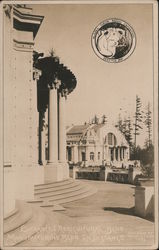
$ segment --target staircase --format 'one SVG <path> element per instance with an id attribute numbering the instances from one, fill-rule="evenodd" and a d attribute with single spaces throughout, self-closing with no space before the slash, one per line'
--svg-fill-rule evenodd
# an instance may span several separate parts
<path id="1" fill-rule="evenodd" d="M 46 202 L 47 204 L 49 203 L 53 205 L 62 204 L 63 204 L 81 199 L 96 193 L 97 189 L 96 191 L 91 185 L 88 185 L 83 182 L 78 180 L 68 179 L 63 181 L 50 183 L 38 185 L 35 186 L 35 200 L 40 201 L 38 202 L 42 201 L 45 205 Z M 44 206 L 43 204 L 40 206 Z"/>
<path id="2" fill-rule="evenodd" d="M 16 209 L 11 213 L 7 215 L 4 219 L 4 246 L 16 246 L 30 238 L 38 232 L 45 224 L 45 215 L 42 209 L 36 207 L 32 207 L 32 206 L 22 201 L 17 201 L 16 204 Z"/>
<path id="3" fill-rule="evenodd" d="M 41 239 L 44 235 L 43 229 L 49 225 L 49 223 L 58 225 L 61 218 L 65 216 L 64 214 L 55 212 L 57 211 L 61 211 L 65 209 L 63 204 L 85 198 L 95 193 L 97 190 L 79 180 L 68 179 L 62 181 L 43 184 L 39 185 L 35 185 L 35 199 L 27 202 L 21 201 L 17 201 L 15 210 L 13 211 L 4 218 L 4 246 L 10 247 L 17 246 L 47 246 L 50 240 L 48 236 L 48 232 L 45 232 L 45 238 Z M 40 208 L 51 207 L 52 214 L 45 209 Z M 63 221 L 70 220 L 66 216 Z"/>

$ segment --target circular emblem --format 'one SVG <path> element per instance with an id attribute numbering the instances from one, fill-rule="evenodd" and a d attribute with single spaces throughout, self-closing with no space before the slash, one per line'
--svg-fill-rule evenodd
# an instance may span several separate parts
<path id="1" fill-rule="evenodd" d="M 115 63 L 120 62 L 128 58 L 133 52 L 135 48 L 136 44 L 136 38 L 135 33 L 133 29 L 129 24 L 122 20 L 114 18 L 110 19 L 107 19 L 100 23 L 94 30 L 92 34 L 92 46 L 94 50 L 94 51 L 98 57 L 107 62 L 110 62 Z"/>

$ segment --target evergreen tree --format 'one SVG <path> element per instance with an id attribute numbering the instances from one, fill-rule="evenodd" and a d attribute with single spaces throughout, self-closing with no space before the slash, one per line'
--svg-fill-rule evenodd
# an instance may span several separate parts
<path id="1" fill-rule="evenodd" d="M 121 130 L 122 134 L 126 137 L 127 133 L 127 120 L 125 117 L 124 120 L 122 122 Z"/>
<path id="2" fill-rule="evenodd" d="M 142 128 L 141 124 L 142 122 L 142 117 L 143 119 L 142 114 L 141 108 L 142 106 L 141 100 L 137 95 L 136 97 L 136 107 L 135 116 L 134 131 L 135 129 L 134 134 L 135 138 L 134 139 L 134 145 L 136 148 L 136 144 L 137 136 L 140 135 L 140 131 Z"/>
<path id="3" fill-rule="evenodd" d="M 132 123 L 130 117 L 126 118 L 123 119 L 125 120 L 122 120 L 120 114 L 119 115 L 118 123 L 114 126 L 117 127 L 120 131 L 123 135 L 124 135 L 130 146 L 132 146 L 132 132 L 133 128 L 132 127 Z"/>
<path id="4" fill-rule="evenodd" d="M 131 120 L 129 116 L 128 119 L 124 122 L 126 122 L 125 137 L 128 142 L 131 147 L 132 145 L 132 129 L 133 131 Z"/>
<path id="5" fill-rule="evenodd" d="M 116 123 L 115 127 L 118 128 L 121 133 L 123 132 L 123 122 L 121 116 L 121 115 L 119 112 L 117 124 Z"/>
<path id="6" fill-rule="evenodd" d="M 145 143 L 147 147 L 151 147 L 150 146 L 152 143 L 152 116 L 151 118 L 152 113 L 150 109 L 150 104 L 149 102 L 146 108 L 145 119 L 145 121 L 144 122 L 146 126 L 148 135 L 148 138 L 147 138 Z"/>

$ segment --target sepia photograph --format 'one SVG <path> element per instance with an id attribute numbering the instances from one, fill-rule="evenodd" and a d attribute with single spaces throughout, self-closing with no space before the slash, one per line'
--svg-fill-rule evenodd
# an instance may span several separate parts
<path id="1" fill-rule="evenodd" d="M 149 249 L 158 249 L 158 66 L 158 53 L 157 49 L 158 39 L 158 4 L 156 0 L 94 1 L 2 1 L 0 5 L 1 9 L 1 49 L 2 53 L 1 96 L 1 173 L 1 237 L 0 248 L 5 250 L 10 249 L 60 249 L 84 249 Z"/>

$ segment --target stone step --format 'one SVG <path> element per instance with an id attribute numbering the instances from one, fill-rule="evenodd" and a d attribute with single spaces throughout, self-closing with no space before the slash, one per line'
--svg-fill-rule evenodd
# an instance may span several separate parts
<path id="1" fill-rule="evenodd" d="M 53 204 L 47 200 L 44 200 L 42 204 L 39 206 L 44 208 L 45 207 L 49 208 L 47 207 L 53 207 Z"/>
<path id="2" fill-rule="evenodd" d="M 55 202 L 57 204 L 59 204 L 60 200 L 66 199 L 72 197 L 77 197 L 78 199 L 78 196 L 84 193 L 89 193 L 89 191 L 91 191 L 90 187 L 89 186 L 85 187 L 77 191 L 71 192 L 67 194 L 62 194 L 57 196 L 53 196 L 46 198 L 46 197 L 42 199 L 47 199 L 52 202 L 54 203 Z"/>
<path id="3" fill-rule="evenodd" d="M 43 203 L 39 205 L 42 207 L 47 207 L 49 203 L 49 208 L 50 207 L 57 204 L 61 204 L 80 199 L 83 197 L 85 198 L 86 197 L 97 192 L 91 187 L 92 186 L 84 183 L 84 182 L 77 180 L 73 180 L 72 178 L 71 183 L 69 181 L 66 186 L 66 181 L 63 186 L 61 181 L 60 184 L 60 186 L 57 186 L 57 181 L 55 187 L 50 187 L 46 189 L 42 190 L 39 190 L 35 191 L 35 198 L 43 201 Z M 47 201 L 47 206 L 45 204 Z"/>
<path id="4" fill-rule="evenodd" d="M 55 236 L 54 228 L 58 228 L 59 224 L 64 223 L 65 226 L 65 220 L 70 221 L 71 219 L 64 215 L 58 212 L 46 212 L 46 225 L 39 231 L 36 234 L 19 244 L 18 243 L 18 247 L 21 247 L 20 249 L 24 249 L 22 247 L 28 247 L 28 248 L 33 250 L 33 247 L 37 247 L 35 249 L 39 249 L 38 247 L 46 247 L 47 249 L 48 244 L 54 240 L 54 234 Z M 42 248 L 42 250 L 44 249 L 46 248 Z M 60 250 L 62 248 L 58 249 Z M 43 210 L 42 207 L 41 209 Z M 52 249 L 51 247 L 50 250 Z"/>
<path id="5" fill-rule="evenodd" d="M 87 186 L 81 185 L 77 185 L 66 189 L 64 189 L 57 191 L 50 191 L 41 195 L 41 194 L 36 195 L 34 196 L 40 198 L 40 199 L 49 197 L 62 195 L 74 192 L 82 189 L 86 187 Z"/>
<path id="6" fill-rule="evenodd" d="M 6 221 L 16 214 L 16 212 L 17 214 L 19 210 L 20 209 L 16 208 L 14 210 L 9 213 L 5 216 L 4 217 L 5 222 Z"/>
<path id="7" fill-rule="evenodd" d="M 75 187 L 80 185 L 80 182 L 72 182 L 72 183 L 65 185 L 57 187 L 50 187 L 46 189 L 35 190 L 34 193 L 35 195 L 44 194 L 46 193 L 58 191 L 70 189 L 70 188 Z"/>
<path id="8" fill-rule="evenodd" d="M 38 208 L 30 208 L 32 211 L 32 216 L 29 220 L 24 223 L 26 224 L 21 224 L 21 226 L 19 222 L 19 227 L 18 227 L 11 231 L 4 234 L 4 245 L 7 246 L 17 246 L 23 242 L 24 242 L 29 239 L 34 235 L 41 230 L 41 228 L 45 226 L 46 221 L 45 219 L 45 215 L 42 209 Z M 24 217 L 24 212 L 27 212 L 23 210 L 23 215 Z"/>
<path id="9" fill-rule="evenodd" d="M 36 204 L 43 202 L 41 199 L 37 199 L 33 200 L 27 200 L 27 203 Z"/>
<path id="10" fill-rule="evenodd" d="M 68 185 L 73 182 L 75 181 L 72 179 L 66 179 L 66 180 L 55 182 L 46 183 L 42 184 L 35 185 L 34 190 L 37 191 L 35 190 L 40 190 L 47 189 L 51 187 L 58 187 Z"/>
<path id="11" fill-rule="evenodd" d="M 4 220 L 4 233 L 7 233 L 14 230 L 28 222 L 32 217 L 33 215 L 32 208 L 30 208 L 27 204 L 21 203 L 18 206 L 18 212 L 13 214 L 13 215 Z"/>
<path id="12" fill-rule="evenodd" d="M 65 211 L 67 209 L 62 206 L 58 204 L 53 206 L 53 211 Z"/>
<path id="13" fill-rule="evenodd" d="M 50 199 L 50 202 L 52 202 L 56 204 L 61 204 L 63 205 L 67 203 L 79 200 L 95 194 L 95 193 L 98 191 L 94 189 L 94 190 L 84 192 L 78 195 L 74 196 L 72 196 L 58 200 L 58 202 L 52 201 Z"/>
<path id="14" fill-rule="evenodd" d="M 51 208 L 52 206 L 53 210 L 51 211 L 57 211 L 53 208 L 61 204 L 64 205 L 66 203 L 67 203 L 79 200 L 85 198 L 94 194 L 98 191 L 96 190 L 92 190 L 90 191 L 86 191 L 82 193 L 77 195 L 69 196 L 69 197 L 54 201 L 50 200 L 45 201 L 47 202 L 44 201 L 40 206 L 40 207 L 45 208 Z"/>
<path id="15" fill-rule="evenodd" d="M 16 209 L 6 216 L 4 220 L 4 227 L 5 231 L 4 238 L 4 245 L 9 247 L 16 246 L 47 246 L 52 238 L 52 232 L 48 236 L 48 232 L 43 233 L 43 229 L 45 228 L 47 220 L 53 219 L 54 223 L 58 225 L 60 217 L 64 215 L 60 212 L 65 210 L 65 208 L 60 206 L 61 204 L 62 206 L 66 203 L 71 202 L 82 199 L 94 194 L 97 190 L 90 185 L 85 184 L 80 181 L 69 180 L 69 181 L 60 182 L 59 186 L 59 182 L 53 187 L 56 189 L 50 189 L 50 185 L 47 189 L 48 192 L 42 193 L 42 198 L 38 200 L 31 200 L 29 204 L 22 202 L 19 203 Z M 47 211 L 41 208 L 40 209 L 40 205 L 46 205 L 50 207 L 51 211 L 53 211 L 54 216 L 50 218 L 50 215 L 46 217 Z M 60 190 L 56 188 L 60 188 Z"/>

